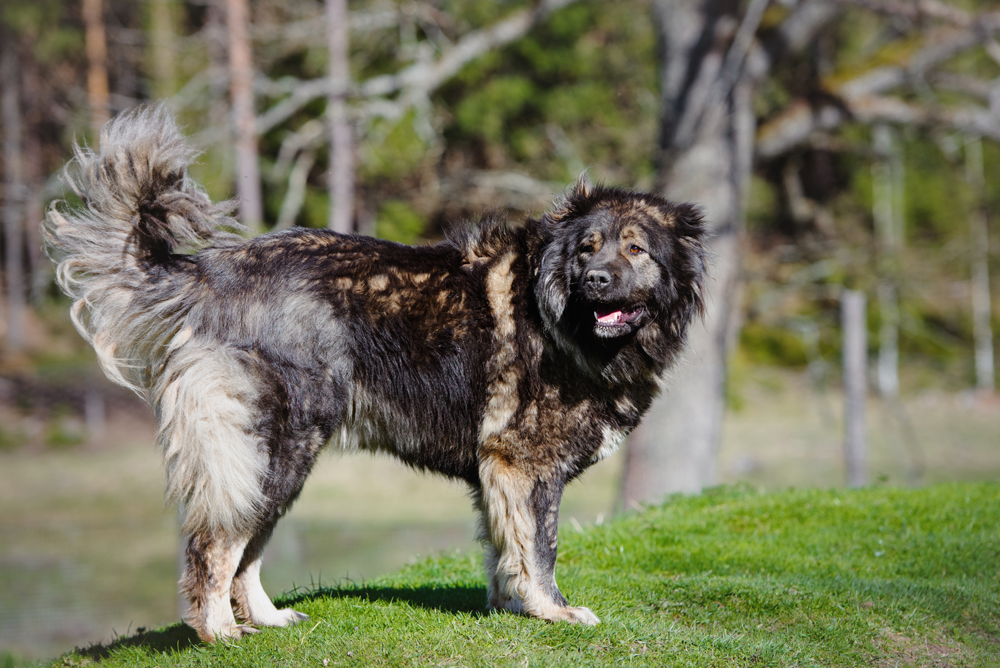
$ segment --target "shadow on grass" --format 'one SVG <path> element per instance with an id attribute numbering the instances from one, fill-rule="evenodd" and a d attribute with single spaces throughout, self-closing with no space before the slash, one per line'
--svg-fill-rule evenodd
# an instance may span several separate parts
<path id="1" fill-rule="evenodd" d="M 462 585 L 436 586 L 377 586 L 361 584 L 335 587 L 320 587 L 302 592 L 294 591 L 286 594 L 275 602 L 280 606 L 294 606 L 299 603 L 318 599 L 355 598 L 369 601 L 400 602 L 414 606 L 454 614 L 463 613 L 473 615 L 485 614 L 486 587 Z"/>
<path id="2" fill-rule="evenodd" d="M 278 607 L 294 606 L 300 603 L 321 599 L 354 598 L 369 601 L 398 602 L 451 614 L 485 615 L 486 587 L 476 586 L 427 586 L 405 587 L 350 585 L 333 588 L 321 587 L 314 590 L 289 592 L 275 601 Z M 192 628 L 182 624 L 176 624 L 159 630 L 147 631 L 141 628 L 133 635 L 120 637 L 107 644 L 96 644 L 84 649 L 77 649 L 76 654 L 97 661 L 107 658 L 117 651 L 128 648 L 142 648 L 151 652 L 169 654 L 185 650 L 201 642 Z"/>
<path id="3" fill-rule="evenodd" d="M 157 653 L 172 653 L 184 650 L 201 642 L 194 630 L 184 624 L 179 623 L 159 630 L 147 631 L 141 627 L 134 635 L 119 637 L 110 643 L 92 645 L 84 649 L 77 649 L 75 653 L 93 660 L 101 660 L 109 657 L 112 653 L 127 648 L 145 648 Z"/>

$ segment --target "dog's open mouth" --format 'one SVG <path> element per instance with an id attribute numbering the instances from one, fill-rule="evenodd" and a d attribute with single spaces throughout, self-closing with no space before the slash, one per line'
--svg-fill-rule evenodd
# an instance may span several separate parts
<path id="1" fill-rule="evenodd" d="M 633 328 L 634 323 L 639 320 L 646 310 L 643 303 L 632 307 L 599 306 L 594 312 L 595 320 L 595 333 L 601 337 L 609 338 L 630 332 Z"/>

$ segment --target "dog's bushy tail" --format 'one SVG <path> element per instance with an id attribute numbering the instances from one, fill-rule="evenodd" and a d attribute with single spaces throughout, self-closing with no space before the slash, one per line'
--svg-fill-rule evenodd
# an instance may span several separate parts
<path id="1" fill-rule="evenodd" d="M 47 252 L 56 264 L 56 281 L 73 300 L 71 316 L 77 329 L 94 347 L 107 377 L 145 396 L 150 382 L 150 370 L 181 326 L 186 309 L 184 296 L 191 288 L 190 265 L 183 256 L 209 246 L 231 245 L 243 239 L 229 230 L 241 229 L 229 215 L 232 206 L 213 204 L 203 189 L 190 179 L 186 170 L 198 153 L 183 141 L 171 115 L 161 107 L 149 107 L 120 115 L 102 129 L 99 152 L 78 145 L 65 177 L 84 207 L 73 209 L 58 201 L 49 210 L 41 229 Z"/>

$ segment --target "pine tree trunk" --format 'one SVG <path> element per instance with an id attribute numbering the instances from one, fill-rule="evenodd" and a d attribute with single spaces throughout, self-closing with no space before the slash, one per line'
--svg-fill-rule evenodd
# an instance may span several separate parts
<path id="1" fill-rule="evenodd" d="M 87 89 L 91 115 L 91 128 L 95 140 L 99 136 L 100 130 L 110 117 L 109 88 L 107 68 L 107 47 L 103 14 L 103 0 L 83 0 L 83 16 L 85 27 L 85 43 L 88 62 Z"/>
<path id="2" fill-rule="evenodd" d="M 16 41 L 3 30 L 0 35 L 5 40 L 0 57 L 0 113 L 2 117 L 4 182 L 3 227 L 4 234 L 6 299 L 8 309 L 6 343 L 7 350 L 14 353 L 22 351 L 24 340 L 24 323 L 27 308 L 24 285 L 24 275 L 22 259 L 24 250 L 24 205 L 26 201 L 22 152 L 23 128 L 20 93 L 21 89 L 21 76 L 16 48 Z"/>
<path id="3" fill-rule="evenodd" d="M 236 187 L 241 221 L 246 226 L 258 231 L 263 229 L 263 210 L 259 169 L 253 84 L 253 71 L 249 31 L 249 8 L 247 0 L 227 0 L 227 25 L 229 33 L 229 64 L 233 122 L 235 130 Z"/>
<path id="4" fill-rule="evenodd" d="M 350 233 L 354 231 L 354 203 L 353 199 L 354 181 L 353 140 L 346 99 L 350 83 L 349 54 L 349 30 L 347 4 L 346 0 L 326 0 L 327 38 L 330 62 L 329 71 L 331 86 L 327 110 L 330 140 L 330 162 L 329 183 L 330 207 L 329 228 L 337 232 Z"/>

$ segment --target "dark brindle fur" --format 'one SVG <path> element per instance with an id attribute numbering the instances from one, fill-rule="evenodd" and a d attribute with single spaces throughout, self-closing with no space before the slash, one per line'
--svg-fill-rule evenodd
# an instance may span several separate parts
<path id="1" fill-rule="evenodd" d="M 687 326 L 702 306 L 705 259 L 702 223 L 696 209 L 651 195 L 579 183 L 552 211 L 517 228 L 491 214 L 436 245 L 417 247 L 317 230 L 297 229 L 246 239 L 229 231 L 238 226 L 186 176 L 192 154 L 165 113 L 148 109 L 122 117 L 105 127 L 100 154 L 79 150 L 72 182 L 86 209 L 52 208 L 43 229 L 61 286 L 74 300 L 71 314 L 110 378 L 143 394 L 154 408 L 167 472 L 167 497 L 184 509 L 188 564 L 179 586 L 192 602 L 188 621 L 205 640 L 240 636 L 258 626 L 282 626 L 305 618 L 299 612 L 276 609 L 259 585 L 260 555 L 277 521 L 296 499 L 321 447 L 333 439 L 340 447 L 387 451 L 415 467 L 467 481 L 481 516 L 490 606 L 550 620 L 598 623 L 590 609 L 569 606 L 554 580 L 558 507 L 564 486 L 596 461 L 613 452 L 649 407 L 664 373 L 680 351 Z"/>

